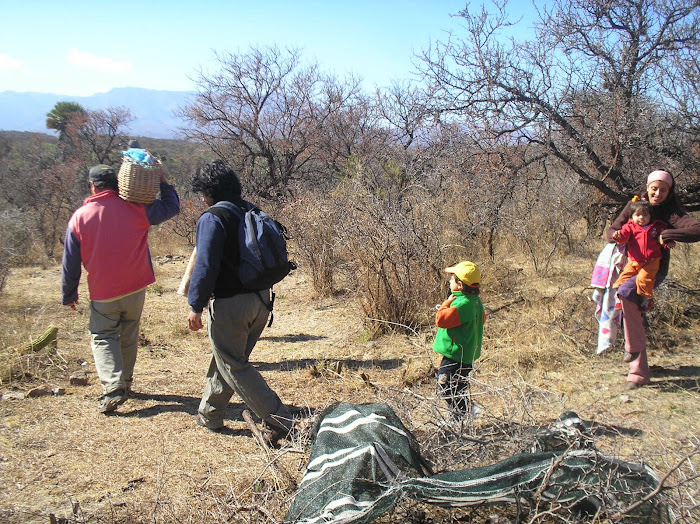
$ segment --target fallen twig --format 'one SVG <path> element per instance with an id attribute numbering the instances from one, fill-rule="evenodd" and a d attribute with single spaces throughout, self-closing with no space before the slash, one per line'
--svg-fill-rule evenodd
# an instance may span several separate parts
<path id="1" fill-rule="evenodd" d="M 692 452 L 682 458 L 661 478 L 657 487 L 651 492 L 644 497 L 629 506 L 624 510 L 617 513 L 613 518 L 613 520 L 617 520 L 634 511 L 641 506 L 656 497 L 659 493 L 665 489 L 665 485 L 673 473 L 678 470 L 689 458 L 700 453 L 700 448 L 696 447 Z"/>
<path id="2" fill-rule="evenodd" d="M 287 484 L 287 488 L 289 492 L 294 492 L 297 487 L 297 481 L 288 471 L 277 462 L 277 457 L 273 455 L 270 441 L 262 433 L 255 422 L 251 413 L 246 409 L 242 414 L 245 421 L 251 431 L 256 442 L 261 448 L 265 452 L 266 456 L 270 459 L 268 464 L 273 468 L 276 473 L 283 477 Z"/>

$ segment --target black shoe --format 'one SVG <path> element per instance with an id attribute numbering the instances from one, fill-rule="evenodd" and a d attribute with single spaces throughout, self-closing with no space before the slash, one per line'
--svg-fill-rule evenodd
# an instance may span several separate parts
<path id="1" fill-rule="evenodd" d="M 106 414 L 115 411 L 117 407 L 125 402 L 129 398 L 125 390 L 118 390 L 111 393 L 107 394 L 103 396 L 99 405 L 98 406 L 98 412 Z"/>

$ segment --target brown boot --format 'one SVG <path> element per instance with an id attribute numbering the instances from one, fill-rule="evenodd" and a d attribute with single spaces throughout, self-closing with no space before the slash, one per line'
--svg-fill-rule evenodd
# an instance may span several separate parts
<path id="1" fill-rule="evenodd" d="M 624 363 L 628 363 L 632 362 L 638 358 L 639 354 L 639 352 L 635 353 L 624 351 L 623 358 Z"/>

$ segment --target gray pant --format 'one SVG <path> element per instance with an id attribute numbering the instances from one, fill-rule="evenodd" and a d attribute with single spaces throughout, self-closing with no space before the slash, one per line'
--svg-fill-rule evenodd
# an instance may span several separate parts
<path id="1" fill-rule="evenodd" d="M 229 400 L 235 392 L 255 414 L 270 425 L 287 430 L 292 427 L 292 415 L 277 395 L 269 386 L 258 370 L 250 364 L 249 357 L 266 324 L 269 312 L 260 298 L 254 292 L 234 296 L 229 298 L 213 299 L 209 302 L 207 328 L 212 348 L 212 356 L 207 374 L 205 389 L 199 408 L 199 413 L 208 423 L 209 427 L 221 427 Z M 269 290 L 260 293 L 265 301 L 269 303 Z"/>
<path id="2" fill-rule="evenodd" d="M 145 289 L 138 292 L 110 302 L 99 302 L 91 301 L 90 306 L 91 313 L 89 323 L 93 355 L 97 372 L 103 387 L 104 395 L 120 390 L 130 390 L 137 354 L 140 320 L 145 300 Z"/>

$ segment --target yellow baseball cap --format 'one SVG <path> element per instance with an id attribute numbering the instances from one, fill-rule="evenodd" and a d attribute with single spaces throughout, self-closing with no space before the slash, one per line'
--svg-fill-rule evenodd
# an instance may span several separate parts
<path id="1" fill-rule="evenodd" d="M 475 264 L 469 261 L 463 261 L 445 269 L 445 273 L 454 274 L 460 281 L 469 286 L 478 285 L 480 284 L 481 276 L 480 271 Z"/>

